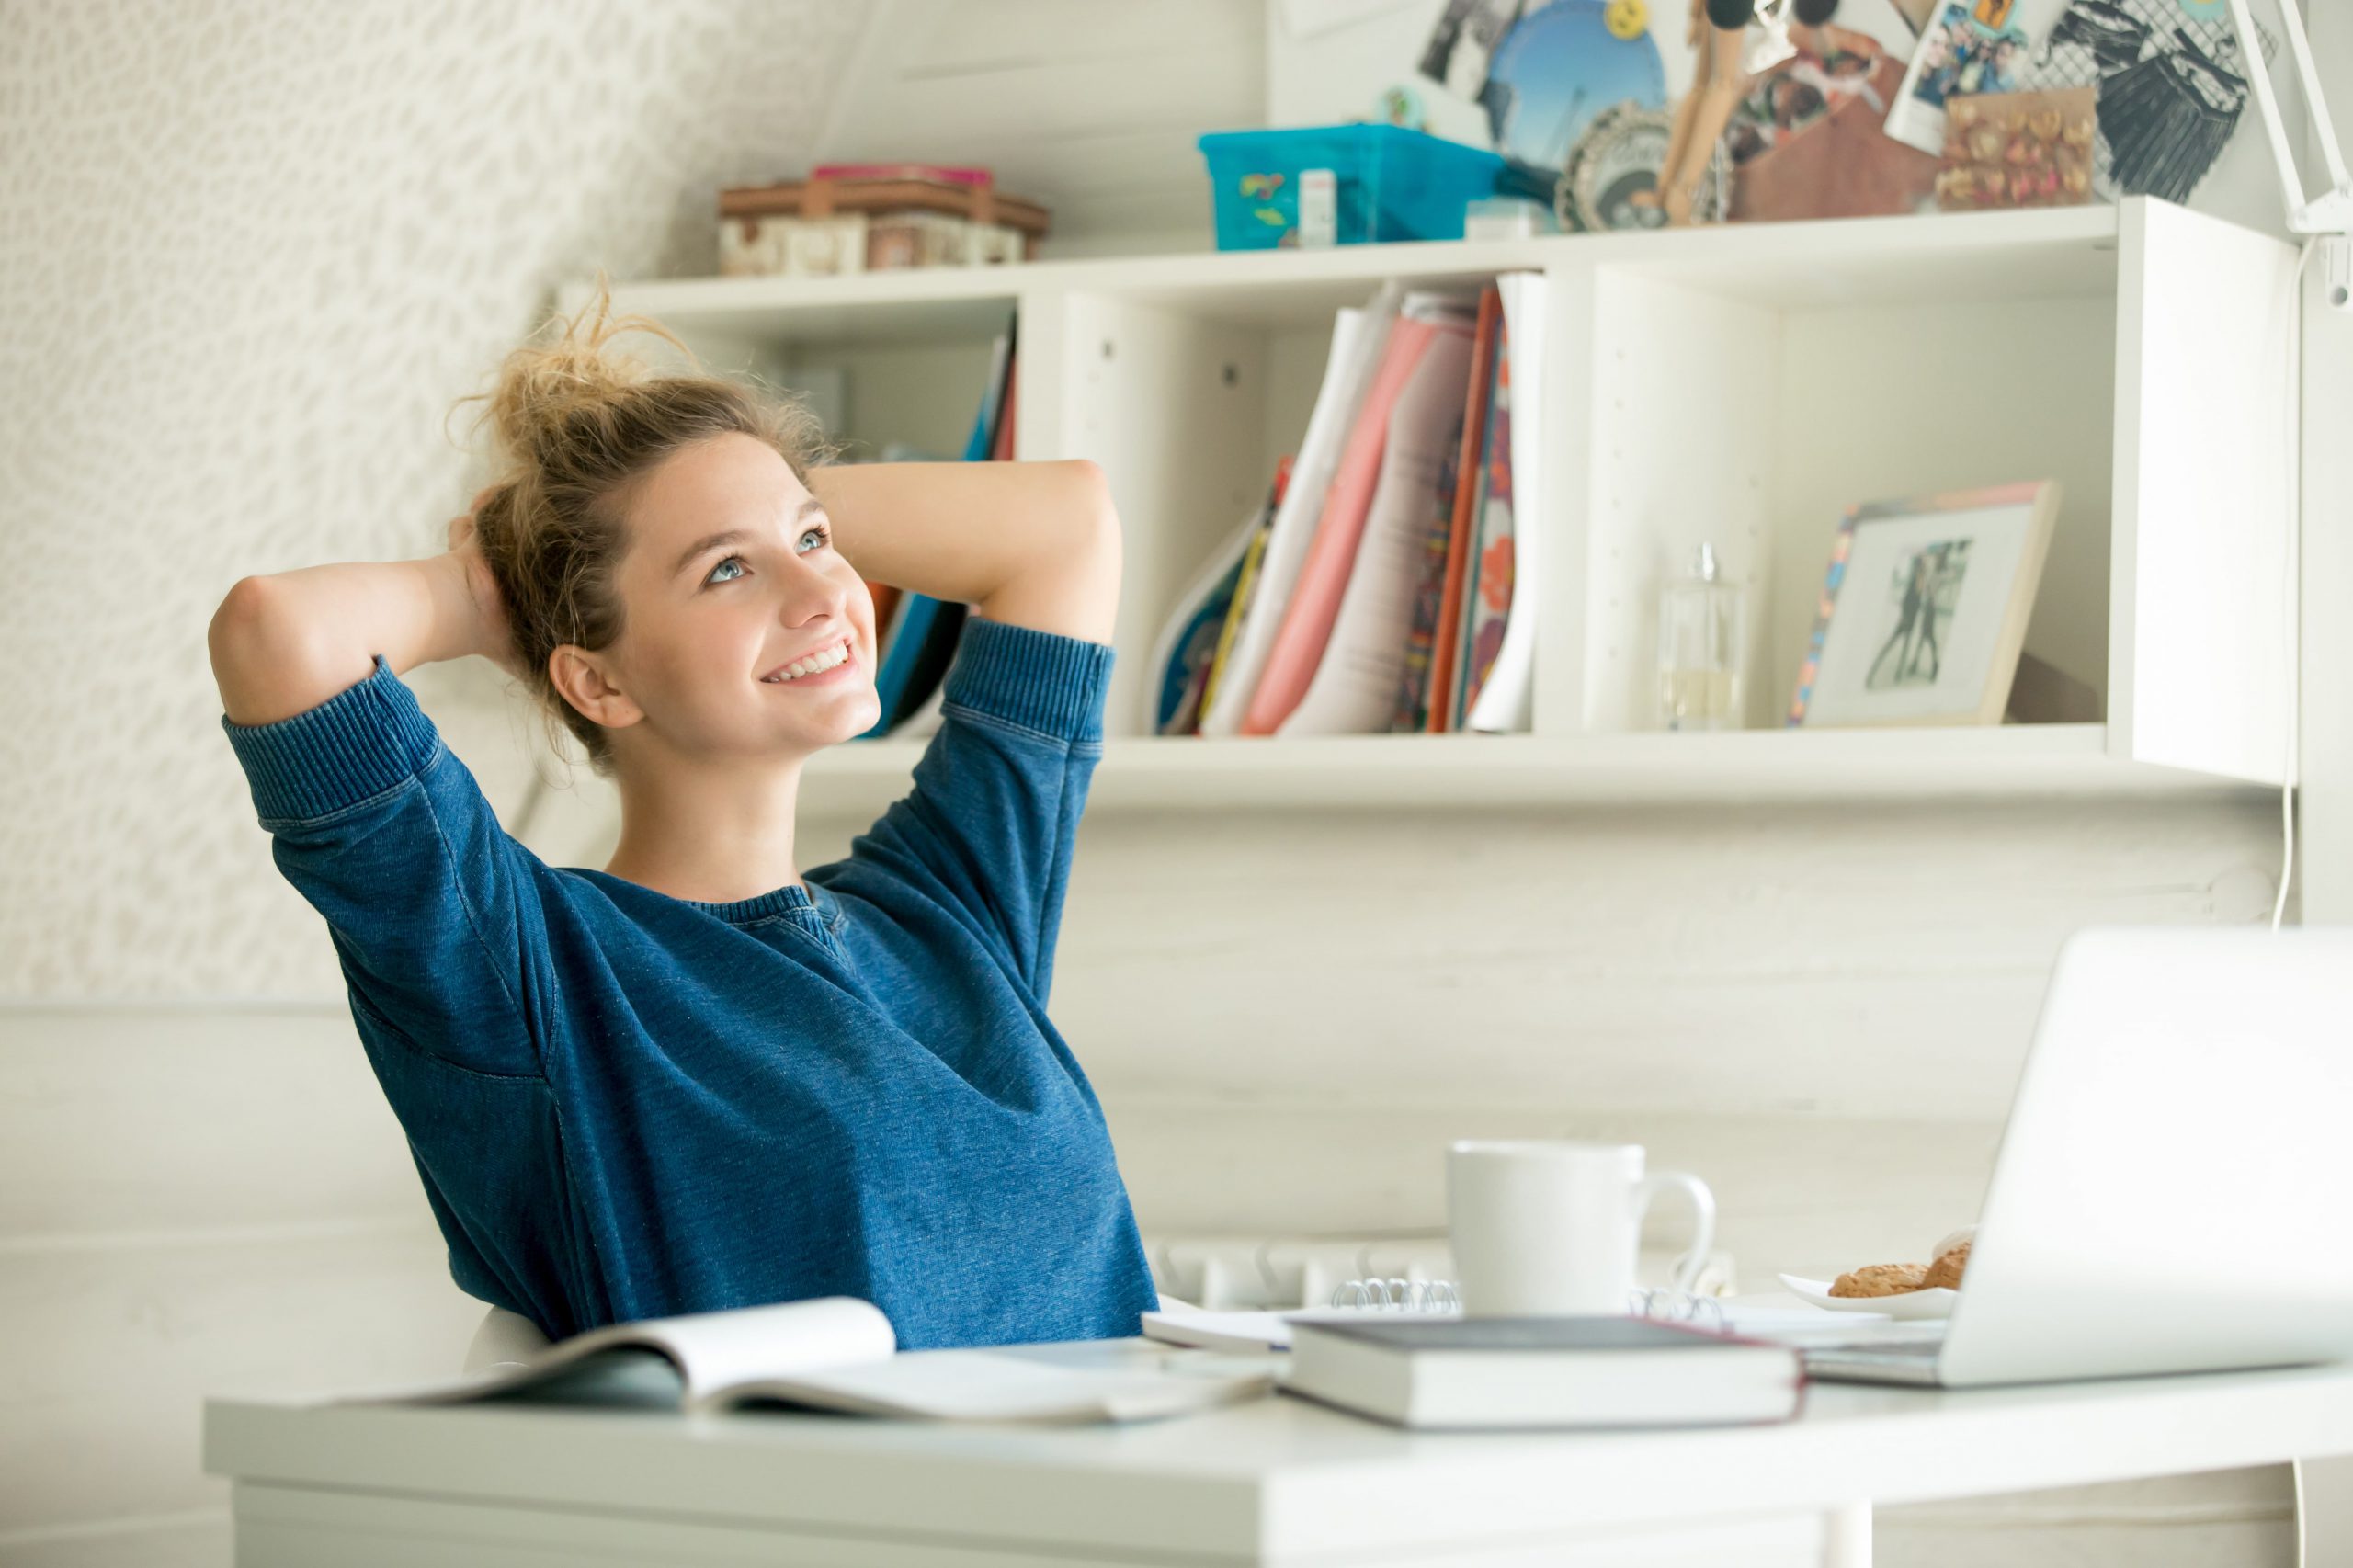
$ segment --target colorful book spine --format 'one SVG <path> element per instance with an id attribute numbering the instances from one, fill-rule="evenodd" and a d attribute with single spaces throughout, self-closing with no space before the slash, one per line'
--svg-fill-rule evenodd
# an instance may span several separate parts
<path id="1" fill-rule="evenodd" d="M 1467 409 L 1456 420 L 1436 483 L 1428 494 L 1427 525 L 1423 530 L 1415 565 L 1410 616 L 1391 713 L 1385 727 L 1389 733 L 1416 733 L 1426 728 L 1427 691 L 1460 476 L 1460 460 L 1456 453 Z"/>
<path id="2" fill-rule="evenodd" d="M 901 597 L 901 590 L 895 586 L 870 581 L 867 585 L 873 608 L 873 623 L 879 642 L 892 623 L 892 619 Z"/>

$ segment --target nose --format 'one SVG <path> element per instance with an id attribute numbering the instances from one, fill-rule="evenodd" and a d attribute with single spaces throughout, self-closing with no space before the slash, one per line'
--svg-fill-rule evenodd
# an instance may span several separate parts
<path id="1" fill-rule="evenodd" d="M 837 576 L 797 559 L 781 575 L 781 603 L 779 610 L 783 625 L 798 628 L 829 618 L 847 621 L 847 588 Z"/>

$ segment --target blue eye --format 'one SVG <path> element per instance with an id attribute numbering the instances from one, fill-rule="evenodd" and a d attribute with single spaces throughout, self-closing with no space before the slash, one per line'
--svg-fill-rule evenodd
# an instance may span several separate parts
<path id="1" fill-rule="evenodd" d="M 721 582 L 735 580 L 735 576 L 720 576 L 721 572 L 732 564 L 738 568 L 736 575 L 740 575 L 743 563 L 741 556 L 729 555 L 715 565 L 706 582 Z"/>
<path id="2" fill-rule="evenodd" d="M 823 548 L 829 541 L 830 536 L 826 529 L 821 527 L 813 527 L 803 532 L 801 538 L 803 542 L 813 537 L 818 542 L 810 549 Z"/>

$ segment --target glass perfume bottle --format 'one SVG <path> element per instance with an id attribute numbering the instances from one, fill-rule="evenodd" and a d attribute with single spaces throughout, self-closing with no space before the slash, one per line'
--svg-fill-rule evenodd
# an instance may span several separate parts
<path id="1" fill-rule="evenodd" d="M 1740 728 L 1743 701 L 1744 598 L 1740 585 L 1724 578 L 1714 548 L 1702 542 L 1683 573 L 1663 585 L 1658 610 L 1658 665 L 1663 723 L 1667 730 L 1712 730 Z"/>

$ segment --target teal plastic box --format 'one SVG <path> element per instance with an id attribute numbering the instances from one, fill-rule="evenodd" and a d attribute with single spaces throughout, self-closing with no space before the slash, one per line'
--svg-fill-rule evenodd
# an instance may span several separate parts
<path id="1" fill-rule="evenodd" d="M 1329 127 L 1212 132 L 1198 139 L 1211 179 L 1217 244 L 1220 250 L 1248 250 L 1298 245 L 1300 176 L 1306 169 L 1329 168 L 1335 176 L 1336 244 L 1461 239 L 1467 203 L 1494 194 L 1505 161 L 1494 153 L 1389 124 L 1352 124 Z"/>

